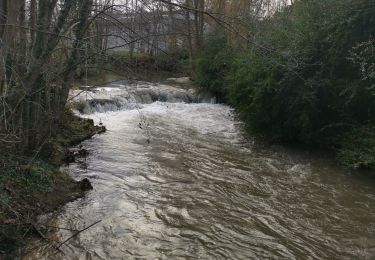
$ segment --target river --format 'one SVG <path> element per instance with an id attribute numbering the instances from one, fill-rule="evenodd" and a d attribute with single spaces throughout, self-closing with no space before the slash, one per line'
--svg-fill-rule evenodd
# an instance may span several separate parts
<path id="1" fill-rule="evenodd" d="M 24 259 L 375 259 L 375 181 L 370 177 L 352 173 L 339 167 L 330 159 L 295 149 L 266 145 L 245 134 L 242 123 L 237 119 L 233 110 L 228 106 L 206 102 L 196 97 L 194 91 L 146 82 L 135 83 L 117 82 L 85 95 L 80 108 L 83 115 L 105 125 L 109 131 L 84 142 L 83 146 L 90 152 L 89 156 L 62 168 L 77 179 L 89 178 L 95 188 L 85 197 L 66 205 L 54 221 L 54 225 L 71 229 L 82 229 L 97 221 L 102 221 L 61 246 L 61 254 L 43 241 L 34 241 Z M 74 233 L 67 230 L 60 230 L 52 235 L 55 240 L 63 241 Z"/>

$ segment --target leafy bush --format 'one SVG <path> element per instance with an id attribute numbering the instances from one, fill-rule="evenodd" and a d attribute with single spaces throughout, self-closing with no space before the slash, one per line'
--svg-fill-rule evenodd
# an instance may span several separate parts
<path id="1" fill-rule="evenodd" d="M 361 0 L 354 2 L 350 0 L 300 0 L 290 7 L 277 13 L 273 17 L 259 21 L 255 42 L 244 49 L 231 48 L 223 35 L 211 36 L 207 43 L 207 47 L 200 57 L 197 76 L 197 81 L 204 88 L 219 96 L 225 97 L 227 102 L 236 108 L 240 116 L 253 133 L 267 134 L 271 138 L 276 140 L 302 143 L 336 150 L 339 158 L 344 164 L 355 168 L 362 167 L 375 168 L 374 157 L 375 135 L 370 132 L 375 123 L 375 64 L 374 45 L 375 25 L 373 1 Z M 356 137 L 356 132 L 362 133 L 362 137 Z"/>
<path id="2" fill-rule="evenodd" d="M 198 60 L 197 65 L 197 73 L 195 77 L 195 81 L 203 88 L 209 91 L 221 100 L 225 99 L 228 90 L 226 85 L 225 78 L 227 74 L 230 69 L 233 57 L 233 53 L 227 43 L 226 35 L 209 35 L 203 52 Z"/>
<path id="3" fill-rule="evenodd" d="M 187 69 L 185 65 L 189 62 L 189 56 L 187 52 L 183 50 L 173 50 L 175 51 L 170 51 L 166 53 L 162 53 L 157 56 L 155 56 L 155 61 L 153 65 L 154 69 L 157 70 L 173 72 L 183 72 Z"/>
<path id="4" fill-rule="evenodd" d="M 347 133 L 342 137 L 340 145 L 341 145 L 337 153 L 337 158 L 345 165 L 351 168 L 358 169 L 375 169 L 375 126 L 358 126 L 360 127 L 353 128 L 353 130 Z"/>

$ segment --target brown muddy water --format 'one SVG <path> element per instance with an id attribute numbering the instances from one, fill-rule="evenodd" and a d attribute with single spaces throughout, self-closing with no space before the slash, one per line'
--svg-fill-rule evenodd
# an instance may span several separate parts
<path id="1" fill-rule="evenodd" d="M 241 122 L 236 120 L 232 109 L 223 105 L 207 103 L 190 103 L 199 100 L 194 98 L 193 91 L 178 90 L 172 87 L 143 82 L 130 86 L 120 82 L 85 95 L 84 106 L 81 110 L 87 116 L 105 124 L 109 132 L 82 143 L 91 152 L 88 157 L 63 168 L 78 180 L 84 177 L 90 178 L 94 188 L 86 197 L 67 205 L 54 221 L 54 225 L 71 229 L 81 229 L 97 221 L 101 222 L 72 239 L 61 247 L 63 253 L 59 253 L 43 241 L 33 241 L 24 259 L 375 259 L 375 181 L 369 177 L 353 174 L 336 166 L 332 161 L 299 151 L 293 151 L 280 147 L 266 147 L 251 138 L 246 138 Z M 72 235 L 72 231 L 60 230 L 50 236 L 57 241 L 63 241 Z"/>

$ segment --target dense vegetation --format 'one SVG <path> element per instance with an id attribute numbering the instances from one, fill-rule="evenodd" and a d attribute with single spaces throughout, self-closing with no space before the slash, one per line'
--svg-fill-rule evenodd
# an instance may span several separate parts
<path id="1" fill-rule="evenodd" d="M 343 164 L 355 168 L 366 168 L 375 169 L 375 42 L 375 0 L 301 0 L 278 11 L 274 15 L 260 21 L 255 26 L 249 27 L 246 36 L 246 43 L 234 45 L 227 31 L 218 30 L 207 37 L 206 47 L 200 56 L 198 63 L 196 81 L 204 88 L 209 90 L 236 108 L 239 114 L 253 133 L 264 134 L 276 141 L 306 144 L 310 146 L 332 149 Z"/>
<path id="2" fill-rule="evenodd" d="M 1 259 L 13 249 L 23 244 L 26 236 L 39 230 L 34 224 L 37 215 L 52 211 L 67 202 L 82 195 L 79 184 L 65 174 L 57 170 L 69 154 L 67 147 L 92 136 L 101 130 L 90 121 L 74 117 L 66 108 L 69 92 L 77 69 L 84 59 L 83 46 L 87 46 L 87 37 L 92 22 L 93 0 L 71 0 L 57 1 L 35 0 L 26 1 L 0 0 L 0 105 L 1 109 L 0 120 L 0 227 L 0 255 Z"/>
<path id="3" fill-rule="evenodd" d="M 188 54 L 183 50 L 175 50 L 167 53 L 163 53 L 156 56 L 153 56 L 147 53 L 139 52 L 135 52 L 131 54 L 129 51 L 119 50 L 114 51 L 108 51 L 104 58 L 100 61 L 103 65 L 98 68 L 102 71 L 111 71 L 115 72 L 119 74 L 125 74 L 129 75 L 137 73 L 147 73 L 147 71 L 151 71 L 155 72 L 159 71 L 175 73 L 180 73 L 185 72 L 188 68 Z M 91 67 L 97 68 L 98 63 L 94 63 Z"/>
<path id="4" fill-rule="evenodd" d="M 128 78 L 137 70 L 146 71 L 191 72 L 202 87 L 236 108 L 251 132 L 267 136 L 276 141 L 304 144 L 333 150 L 341 162 L 349 167 L 375 169 L 375 0 L 154 0 L 132 1 L 98 0 L 0 0 L 0 119 L 0 224 L 7 228 L 0 231 L 0 259 L 3 251 L 8 250 L 28 232 L 37 214 L 49 211 L 77 195 L 77 183 L 55 169 L 71 156 L 67 148 L 105 129 L 92 126 L 93 122 L 76 118 L 66 110 L 69 98 L 69 92 L 77 78 L 84 78 L 105 70 L 117 72 Z"/>

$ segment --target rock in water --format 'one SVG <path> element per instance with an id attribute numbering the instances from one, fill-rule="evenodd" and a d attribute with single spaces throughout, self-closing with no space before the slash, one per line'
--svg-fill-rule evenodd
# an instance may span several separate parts
<path id="1" fill-rule="evenodd" d="M 90 181 L 88 180 L 90 179 L 85 178 L 79 182 L 78 183 L 79 186 L 82 191 L 86 191 L 94 189 L 93 188 L 93 187 Z"/>
<path id="2" fill-rule="evenodd" d="M 189 77 L 182 77 L 180 78 L 168 78 L 167 81 L 172 82 L 183 84 L 187 84 L 191 83 L 191 81 Z"/>

